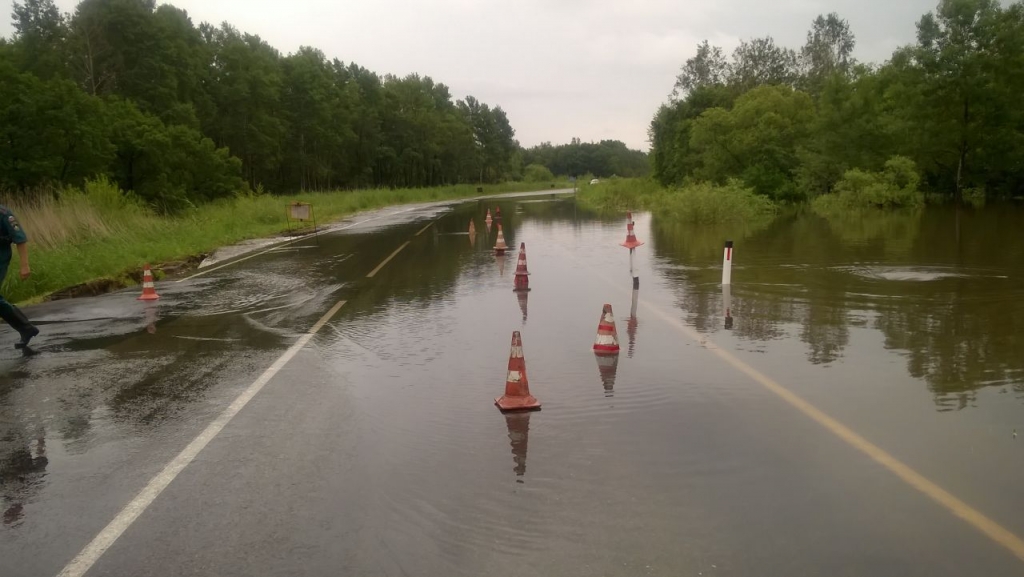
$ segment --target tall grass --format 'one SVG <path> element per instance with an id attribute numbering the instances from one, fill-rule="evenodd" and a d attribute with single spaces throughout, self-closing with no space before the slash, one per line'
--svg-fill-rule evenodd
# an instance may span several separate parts
<path id="1" fill-rule="evenodd" d="M 756 194 L 735 180 L 721 186 L 708 183 L 695 183 L 676 188 L 665 188 L 650 179 L 617 179 L 613 178 L 594 185 L 584 185 L 579 192 L 579 201 L 583 206 L 599 212 L 620 212 L 626 210 L 652 210 L 661 218 L 682 222 L 708 224 L 770 220 L 776 211 L 775 205 L 767 198 Z"/>
<path id="2" fill-rule="evenodd" d="M 397 204 L 465 198 L 479 195 L 476 184 L 417 189 L 381 189 L 300 194 L 289 196 L 247 195 L 219 201 L 173 216 L 159 215 L 130 195 L 124 194 L 108 181 L 89 182 L 82 190 L 42 191 L 30 196 L 8 197 L 2 201 L 18 218 L 28 235 L 32 277 L 23 281 L 11 272 L 4 281 L 0 293 L 13 302 L 33 300 L 66 288 L 99 279 L 125 280 L 129 273 L 135 273 L 145 263 L 163 263 L 180 260 L 247 239 L 275 235 L 290 228 L 285 218 L 286 204 L 294 202 L 312 202 L 318 223 L 328 223 L 358 211 Z M 492 194 L 564 187 L 567 183 L 510 183 L 483 186 L 484 194 Z"/>

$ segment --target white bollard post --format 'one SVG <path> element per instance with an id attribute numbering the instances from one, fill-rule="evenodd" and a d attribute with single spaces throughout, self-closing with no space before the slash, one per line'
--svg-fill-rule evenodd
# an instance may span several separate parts
<path id="1" fill-rule="evenodd" d="M 722 285 L 731 285 L 731 281 L 733 254 L 733 241 L 727 240 L 725 243 L 722 276 Z"/>

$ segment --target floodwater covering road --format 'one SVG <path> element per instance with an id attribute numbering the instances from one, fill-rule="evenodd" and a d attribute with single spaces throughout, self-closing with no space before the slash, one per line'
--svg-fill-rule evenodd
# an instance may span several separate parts
<path id="1" fill-rule="evenodd" d="M 160 281 L 157 303 L 138 303 L 135 290 L 29 308 L 43 331 L 35 357 L 19 357 L 5 332 L 0 360 L 0 576 L 70 575 L 181 576 L 381 575 L 464 576 L 722 575 L 1024 576 L 1024 314 L 1024 240 L 1008 236 L 1024 224 L 1020 210 L 960 216 L 951 210 L 891 217 L 881 224 L 830 222 L 810 214 L 789 215 L 762 229 L 681 227 L 636 214 L 641 306 L 630 320 L 631 287 L 624 218 L 602 219 L 584 213 L 568 198 L 547 195 L 391 209 L 354 218 L 352 227 L 270 250 L 190 278 Z M 502 415 L 492 403 L 504 390 L 510 335 L 521 330 L 531 391 L 544 405 L 540 412 Z M 526 242 L 532 292 L 512 292 L 517 251 L 496 259 L 483 212 L 500 205 L 508 245 Z M 598 359 L 591 350 L 603 302 L 613 304 L 622 352 L 612 360 Z M 723 239 L 736 240 L 733 284 L 727 296 L 719 285 Z M 465 234 L 472 218 L 478 235 Z"/>

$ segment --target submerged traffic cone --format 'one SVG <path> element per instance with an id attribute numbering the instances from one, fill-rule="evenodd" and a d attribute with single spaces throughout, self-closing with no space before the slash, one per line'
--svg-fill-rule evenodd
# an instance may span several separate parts
<path id="1" fill-rule="evenodd" d="M 538 409 L 542 406 L 539 401 L 530 394 L 520 332 L 513 331 L 505 390 L 505 394 L 494 401 L 501 411 L 527 410 Z"/>
<path id="2" fill-rule="evenodd" d="M 631 219 L 627 224 L 627 236 L 625 242 L 620 245 L 626 247 L 631 250 L 635 248 L 644 244 L 636 238 L 634 231 L 634 224 Z"/>
<path id="3" fill-rule="evenodd" d="M 500 206 L 496 206 L 494 216 L 494 220 L 499 222 L 502 218 L 501 210 Z"/>
<path id="4" fill-rule="evenodd" d="M 503 230 L 501 224 L 497 224 L 497 238 L 496 243 L 494 247 L 496 254 L 500 255 L 504 255 L 506 250 L 508 249 L 503 233 Z"/>
<path id="5" fill-rule="evenodd" d="M 468 232 L 471 236 L 476 234 L 475 223 L 472 219 L 469 224 Z"/>
<path id="6" fill-rule="evenodd" d="M 490 209 L 488 207 L 486 214 L 485 220 L 485 224 L 489 227 L 493 221 L 492 218 Z"/>
<path id="7" fill-rule="evenodd" d="M 617 337 L 617 333 L 612 312 L 612 308 L 610 304 L 605 304 L 599 324 L 596 339 L 593 348 L 595 354 L 618 354 L 620 349 Z"/>
<path id="8" fill-rule="evenodd" d="M 527 264 L 525 252 L 525 243 L 521 243 L 514 280 L 514 291 L 525 292 L 530 290 L 529 285 L 529 276 L 530 274 L 527 269 Z"/>
<path id="9" fill-rule="evenodd" d="M 138 298 L 138 300 L 148 301 L 152 300 L 156 300 L 160 298 L 156 291 L 152 272 L 149 264 L 144 264 L 143 281 L 143 292 Z"/>

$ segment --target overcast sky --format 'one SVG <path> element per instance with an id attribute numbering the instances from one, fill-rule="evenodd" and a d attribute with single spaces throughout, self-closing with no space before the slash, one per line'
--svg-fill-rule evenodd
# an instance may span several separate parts
<path id="1" fill-rule="evenodd" d="M 575 136 L 585 140 L 618 139 L 635 148 L 648 149 L 647 127 L 658 106 L 667 99 L 681 64 L 695 53 L 695 46 L 705 38 L 731 52 L 740 40 L 771 34 L 779 44 L 796 49 L 802 45 L 814 16 L 834 10 L 849 21 L 857 39 L 856 56 L 860 61 L 885 61 L 896 47 L 914 41 L 916 20 L 937 5 L 937 0 L 607 0 L 178 0 L 170 3 L 187 10 L 195 23 L 228 21 L 242 31 L 257 34 L 285 54 L 305 44 L 322 49 L 328 57 L 356 63 L 378 73 L 427 75 L 449 86 L 456 99 L 470 94 L 487 103 L 504 107 L 522 145 L 529 146 L 545 141 L 563 143 Z M 62 10 L 72 11 L 78 0 L 56 0 Z M 10 36 L 10 20 L 0 25 L 0 35 Z"/>

